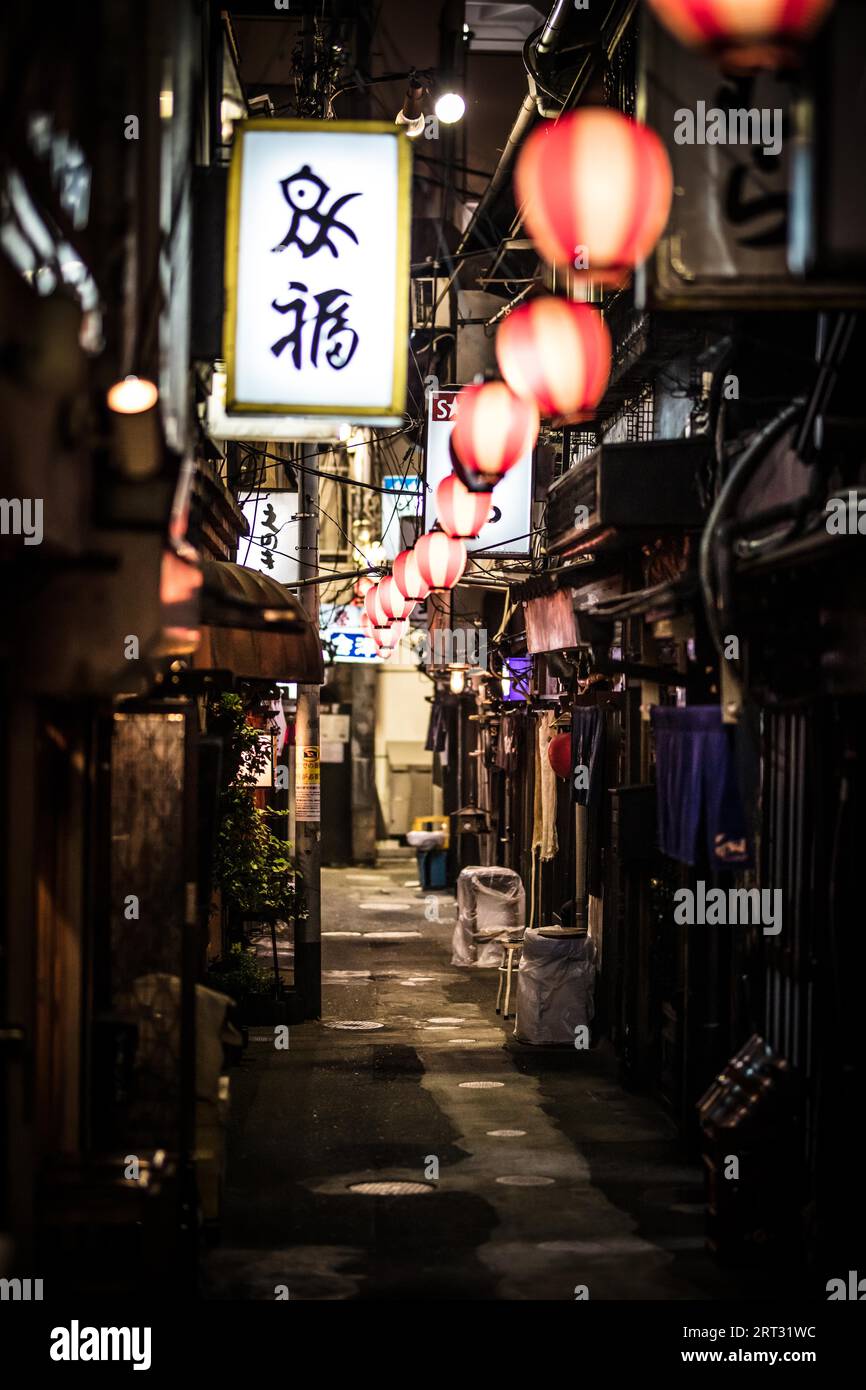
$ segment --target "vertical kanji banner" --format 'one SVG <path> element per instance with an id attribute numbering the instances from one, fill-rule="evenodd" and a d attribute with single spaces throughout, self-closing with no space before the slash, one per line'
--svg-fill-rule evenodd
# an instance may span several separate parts
<path id="1" fill-rule="evenodd" d="M 226 248 L 226 304 L 224 343 L 227 371 L 227 410 L 231 413 L 331 416 L 341 419 L 400 416 L 405 408 L 408 307 L 410 185 L 411 154 L 408 141 L 399 129 L 383 123 L 251 120 L 236 128 L 229 182 Z"/>

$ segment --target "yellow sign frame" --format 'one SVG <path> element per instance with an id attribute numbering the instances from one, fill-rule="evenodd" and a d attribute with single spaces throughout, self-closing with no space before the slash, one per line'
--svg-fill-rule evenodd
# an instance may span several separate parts
<path id="1" fill-rule="evenodd" d="M 411 185 L 412 161 L 411 143 L 401 128 L 385 122 L 339 120 L 319 121 L 256 118 L 236 123 L 228 182 L 224 272 L 225 296 L 223 331 L 223 349 L 226 365 L 226 413 L 290 416 L 329 416 L 342 419 L 402 415 L 405 410 L 407 382 L 407 360 L 409 324 Z M 389 136 L 397 141 L 397 248 L 395 274 L 394 368 L 390 401 L 374 405 L 307 404 L 300 402 L 289 405 L 238 401 L 235 396 L 238 266 L 244 134 L 257 131 L 373 134 Z"/>

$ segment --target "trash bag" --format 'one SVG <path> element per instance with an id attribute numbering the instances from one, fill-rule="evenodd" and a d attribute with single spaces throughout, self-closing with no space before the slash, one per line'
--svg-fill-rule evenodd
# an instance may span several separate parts
<path id="1" fill-rule="evenodd" d="M 497 968 L 501 962 L 503 941 L 521 938 L 525 921 L 525 894 L 520 876 L 513 870 L 498 867 L 468 866 L 460 872 L 457 885 L 458 917 L 452 940 L 452 965 Z"/>
<path id="2" fill-rule="evenodd" d="M 594 990 L 596 975 L 596 946 L 591 936 L 585 935 L 554 938 L 541 936 L 537 928 L 525 931 L 517 981 L 517 999 L 514 1035 L 521 1041 L 532 1043 L 574 1043 L 576 1027 L 590 1024 L 594 1014 Z"/>

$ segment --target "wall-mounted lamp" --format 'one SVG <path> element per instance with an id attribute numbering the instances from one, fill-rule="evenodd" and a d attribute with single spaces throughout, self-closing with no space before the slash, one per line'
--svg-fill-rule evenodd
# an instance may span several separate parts
<path id="1" fill-rule="evenodd" d="M 401 110 L 396 114 L 395 123 L 405 127 L 407 136 L 411 139 L 417 139 L 425 130 L 425 117 L 422 109 L 423 99 L 428 89 L 414 72 L 410 76 L 409 83 Z"/>
<path id="2" fill-rule="evenodd" d="M 159 394 L 157 386 L 151 381 L 131 374 L 111 386 L 106 397 L 109 409 L 118 414 L 129 415 L 141 414 L 153 408 L 157 401 Z"/>

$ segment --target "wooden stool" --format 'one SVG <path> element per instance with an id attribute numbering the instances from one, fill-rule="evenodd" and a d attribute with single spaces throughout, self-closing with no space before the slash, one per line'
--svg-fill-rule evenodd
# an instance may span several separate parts
<path id="1" fill-rule="evenodd" d="M 500 1014 L 500 1005 L 504 983 L 505 989 L 504 1011 L 501 1016 L 506 1019 L 509 1017 L 509 1008 L 511 995 L 512 979 L 515 961 L 522 949 L 522 942 L 509 942 L 503 943 L 503 956 L 502 961 L 498 968 L 499 982 L 495 1013 Z"/>

